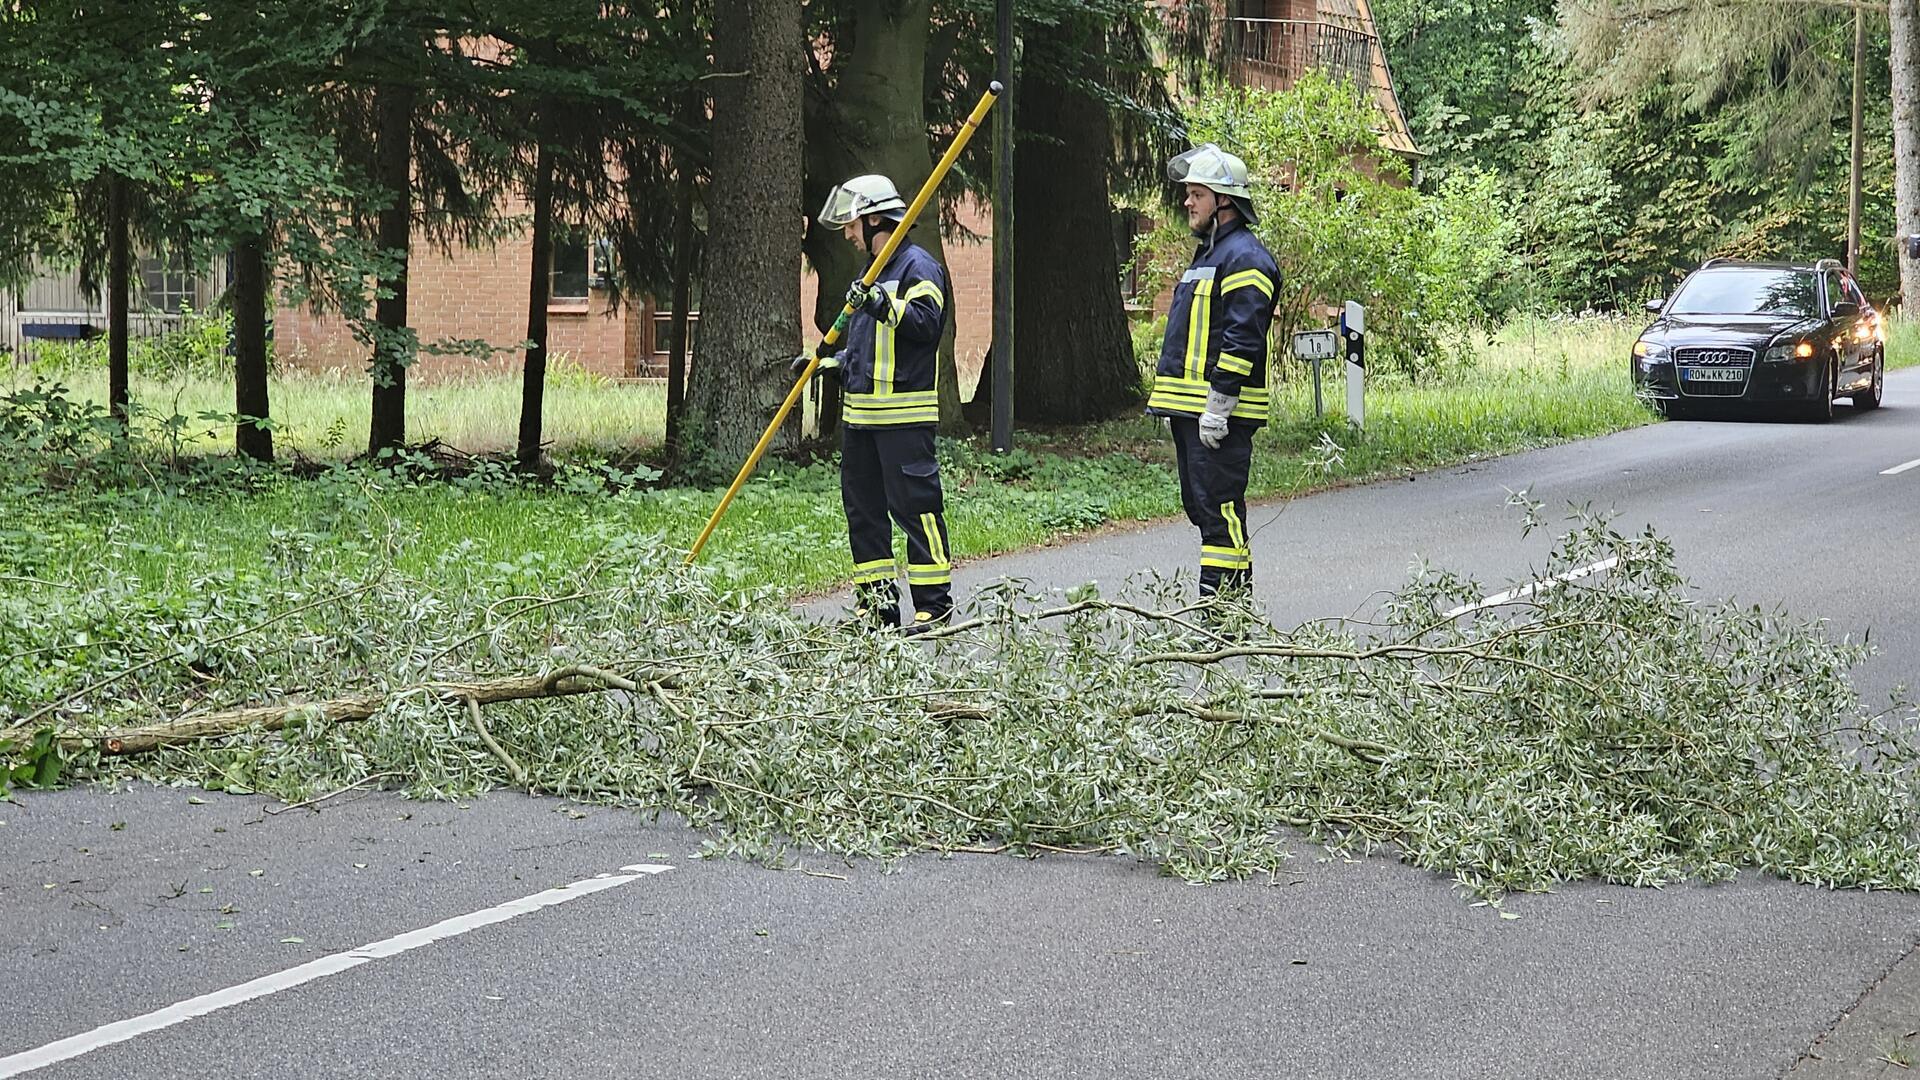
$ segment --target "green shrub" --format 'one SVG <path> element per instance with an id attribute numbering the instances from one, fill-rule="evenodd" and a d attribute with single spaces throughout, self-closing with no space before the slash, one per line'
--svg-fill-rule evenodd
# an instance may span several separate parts
<path id="1" fill-rule="evenodd" d="M 234 361 L 228 351 L 232 336 L 232 317 L 227 311 L 210 314 L 186 310 L 177 328 L 160 336 L 132 338 L 128 346 L 128 367 L 130 374 L 157 380 L 170 380 L 185 377 L 230 379 Z M 109 362 L 109 343 L 104 336 L 81 341 L 50 341 L 39 344 L 29 368 L 35 376 L 64 380 L 82 372 L 107 369 Z M 269 341 L 269 368 L 273 366 L 272 345 Z"/>
<path id="2" fill-rule="evenodd" d="M 1472 356 L 1474 333 L 1503 317 L 1514 301 L 1504 284 L 1513 271 L 1511 216 L 1502 209 L 1494 178 L 1467 173 L 1454 176 L 1433 196 L 1408 187 L 1405 164 L 1380 152 L 1376 130 L 1381 124 L 1371 95 L 1357 95 L 1351 85 L 1311 72 L 1285 93 L 1222 86 L 1211 91 L 1188 114 L 1193 142 L 1215 141 L 1247 160 L 1261 217 L 1255 230 L 1274 256 L 1284 277 L 1273 329 L 1278 341 L 1288 341 L 1296 329 L 1319 326 L 1314 305 L 1356 300 L 1366 306 L 1370 359 L 1407 372 L 1422 372 L 1466 361 Z M 1184 221 L 1169 221 L 1150 241 L 1172 253 L 1186 243 Z"/>

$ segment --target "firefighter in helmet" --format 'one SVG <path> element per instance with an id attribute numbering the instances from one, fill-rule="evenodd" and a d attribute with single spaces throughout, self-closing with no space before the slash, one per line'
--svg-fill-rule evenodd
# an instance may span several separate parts
<path id="1" fill-rule="evenodd" d="M 951 566 L 935 440 L 938 418 L 938 354 L 947 319 L 947 277 L 941 265 L 924 249 L 910 241 L 900 244 L 871 287 L 856 278 L 845 297 L 852 310 L 838 355 L 821 358 L 819 370 L 838 376 L 843 388 L 841 488 L 854 567 L 857 611 L 882 627 L 899 627 L 900 617 L 892 523 L 906 533 L 907 579 L 915 614 L 903 630 L 911 636 L 947 623 L 951 615 Z M 907 204 L 887 176 L 863 174 L 834 187 L 818 216 L 819 223 L 839 230 L 871 261 L 905 219 Z M 797 378 L 811 358 L 802 355 L 792 365 Z"/>
<path id="2" fill-rule="evenodd" d="M 1191 263 L 1176 285 L 1148 409 L 1168 419 L 1175 446 L 1183 506 L 1200 533 L 1200 592 L 1203 600 L 1223 592 L 1244 592 L 1251 587 L 1252 562 L 1247 533 L 1245 495 L 1249 477 L 1253 433 L 1269 419 L 1267 340 L 1281 277 L 1274 259 L 1250 228 L 1257 220 L 1244 161 L 1209 142 L 1174 158 L 1169 165 L 1169 179 L 1183 187 L 1188 226 L 1199 243 Z"/>

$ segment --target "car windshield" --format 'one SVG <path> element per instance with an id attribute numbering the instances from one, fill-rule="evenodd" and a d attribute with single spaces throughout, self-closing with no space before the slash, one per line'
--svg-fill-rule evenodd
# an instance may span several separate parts
<path id="1" fill-rule="evenodd" d="M 1814 275 L 1804 271 L 1750 268 L 1712 270 L 1696 273 L 1674 298 L 1668 309 L 1668 314 L 1691 315 L 1746 314 L 1810 317 L 1817 309 Z"/>

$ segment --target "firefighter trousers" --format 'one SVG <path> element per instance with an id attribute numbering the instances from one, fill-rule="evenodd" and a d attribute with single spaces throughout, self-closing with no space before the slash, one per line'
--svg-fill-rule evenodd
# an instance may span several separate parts
<path id="1" fill-rule="evenodd" d="M 935 452 L 933 427 L 864 427 L 842 424 L 841 488 L 860 605 L 887 623 L 898 621 L 897 569 L 893 557 L 891 518 L 907 536 L 909 590 L 915 610 L 943 618 L 952 608 L 948 533 L 943 514 L 943 494 Z"/>
<path id="2" fill-rule="evenodd" d="M 1218 449 L 1210 449 L 1199 440 L 1198 418 L 1174 415 L 1169 422 L 1175 445 L 1182 500 L 1188 518 L 1200 531 L 1200 594 L 1204 599 L 1222 590 L 1243 592 L 1251 588 L 1252 563 L 1245 523 L 1245 497 L 1251 462 L 1253 428 L 1232 425 Z"/>

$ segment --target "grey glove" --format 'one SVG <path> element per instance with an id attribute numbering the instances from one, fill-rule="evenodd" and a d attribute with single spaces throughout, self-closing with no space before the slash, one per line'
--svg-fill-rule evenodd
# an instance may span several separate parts
<path id="1" fill-rule="evenodd" d="M 830 374 L 837 376 L 839 368 L 838 356 L 825 356 L 820 358 L 813 376 L 815 378 Z M 800 378 L 813 358 L 812 354 L 803 354 L 794 358 L 789 365 L 790 376 L 796 380 Z"/>
<path id="2" fill-rule="evenodd" d="M 1228 395 L 1210 389 L 1206 409 L 1199 419 L 1199 439 L 1209 449 L 1218 449 L 1229 430 L 1229 417 L 1238 404 L 1237 395 Z"/>
<path id="3" fill-rule="evenodd" d="M 891 294 L 880 285 L 867 285 L 862 279 L 855 279 L 849 288 L 846 297 L 847 305 L 870 316 L 876 320 L 891 325 L 898 321 Z"/>

